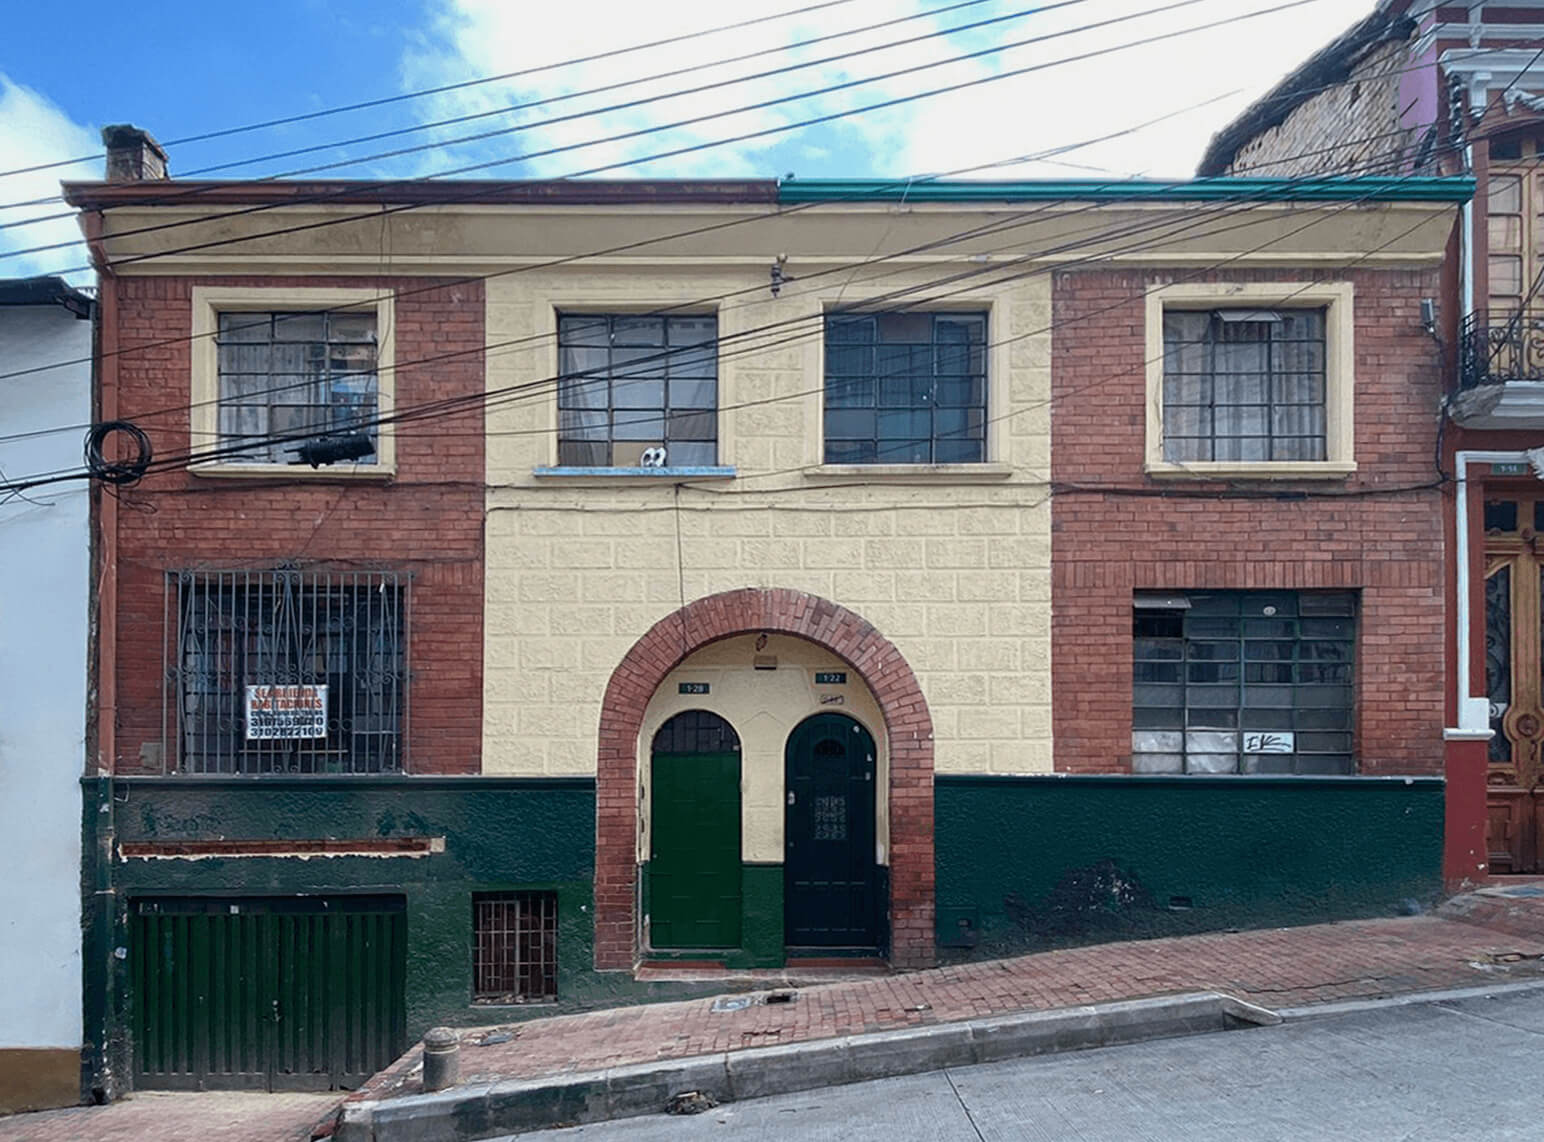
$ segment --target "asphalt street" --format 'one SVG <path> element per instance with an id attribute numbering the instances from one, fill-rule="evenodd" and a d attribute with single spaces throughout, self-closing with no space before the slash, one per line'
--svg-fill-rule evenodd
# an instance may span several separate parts
<path id="1" fill-rule="evenodd" d="M 693 1117 L 646 1117 L 519 1137 L 546 1142 L 691 1142 L 708 1139 L 793 1142 L 1007 1142 L 1073 1139 L 1082 1142 L 1351 1139 L 1403 1141 L 1544 1139 L 1544 1085 L 1535 1081 L 1544 1043 L 1544 991 L 1449 1002 L 1389 1007 L 1262 1028 L 972 1067 L 729 1104 Z"/>

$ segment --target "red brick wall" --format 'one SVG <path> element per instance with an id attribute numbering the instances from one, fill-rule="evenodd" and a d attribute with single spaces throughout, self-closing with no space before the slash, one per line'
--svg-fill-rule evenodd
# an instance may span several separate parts
<path id="1" fill-rule="evenodd" d="M 121 773 L 161 773 L 163 646 L 165 572 L 189 569 L 259 569 L 286 563 L 303 567 L 376 568 L 410 572 L 409 771 L 466 774 L 480 769 L 482 680 L 484 447 L 482 405 L 478 401 L 468 414 L 397 427 L 397 475 L 389 481 L 203 478 L 178 470 L 153 475 L 122 494 L 118 517 L 117 662 L 104 664 L 118 679 L 115 768 Z M 481 282 L 364 278 L 125 278 L 115 282 L 119 313 L 118 414 L 147 428 L 158 456 L 183 453 L 189 446 L 191 290 L 196 285 L 384 287 L 397 289 L 395 347 L 397 409 L 483 391 L 484 300 Z M 171 341 L 136 352 L 135 345 Z"/>
<path id="2" fill-rule="evenodd" d="M 1290 485 L 1154 480 L 1145 477 L 1145 290 L 1189 277 L 1177 271 L 1058 272 L 1054 282 L 1053 387 L 1053 662 L 1055 757 L 1058 770 L 1117 773 L 1129 769 L 1132 683 L 1131 607 L 1133 590 L 1356 588 L 1361 594 L 1357 670 L 1357 755 L 1364 773 L 1441 773 L 1442 760 L 1444 592 L 1442 489 L 1399 490 L 1433 482 L 1440 381 L 1438 348 L 1419 326 L 1419 300 L 1438 293 L 1438 271 L 1354 271 L 1356 364 L 1355 477 Z M 1324 270 L 1277 273 L 1241 271 L 1216 276 L 1227 281 L 1313 280 Z M 1327 492 L 1377 493 L 1339 499 L 1323 498 Z"/>

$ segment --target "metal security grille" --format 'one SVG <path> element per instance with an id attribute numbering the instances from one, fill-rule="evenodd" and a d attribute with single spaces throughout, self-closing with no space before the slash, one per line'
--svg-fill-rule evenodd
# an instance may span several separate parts
<path id="1" fill-rule="evenodd" d="M 1194 592 L 1166 597 L 1137 597 L 1134 618 L 1133 770 L 1140 773 L 1273 773 L 1346 774 L 1353 771 L 1353 680 L 1356 598 L 1352 592 Z"/>
<path id="2" fill-rule="evenodd" d="M 731 725 L 718 715 L 705 711 L 686 711 L 669 719 L 656 733 L 650 750 L 655 753 L 738 753 L 741 747 L 737 734 Z"/>
<path id="3" fill-rule="evenodd" d="M 986 314 L 907 312 L 827 317 L 826 326 L 824 397 L 825 462 L 830 463 L 939 463 L 983 461 L 985 454 L 986 416 Z"/>
<path id="4" fill-rule="evenodd" d="M 221 312 L 216 342 L 219 361 L 219 427 L 222 446 L 256 442 L 250 449 L 223 457 L 226 462 L 289 463 L 294 438 L 268 444 L 267 437 L 293 437 L 347 430 L 374 420 L 378 411 L 376 314 L 372 312 L 269 313 Z M 375 463 L 370 455 L 359 462 Z"/>
<path id="5" fill-rule="evenodd" d="M 170 637 L 166 716 L 175 735 L 176 769 L 191 773 L 374 773 L 402 769 L 407 692 L 406 635 L 406 577 L 390 572 L 304 572 L 283 570 L 186 572 L 173 576 L 168 600 L 175 610 Z"/>
<path id="6" fill-rule="evenodd" d="M 474 951 L 473 956 L 474 1002 L 489 1004 L 514 1004 L 552 1002 L 557 999 L 557 894 L 550 891 L 513 892 L 474 894 Z"/>
<path id="7" fill-rule="evenodd" d="M 1267 310 L 1168 311 L 1164 317 L 1163 443 L 1166 461 L 1314 461 L 1326 459 L 1327 437 L 1325 383 L 1325 310 Z"/>

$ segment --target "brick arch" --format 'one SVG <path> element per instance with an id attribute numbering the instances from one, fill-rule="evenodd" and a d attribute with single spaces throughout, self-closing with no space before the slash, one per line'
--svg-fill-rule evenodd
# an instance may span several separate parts
<path id="1" fill-rule="evenodd" d="M 601 970 L 630 970 L 634 965 L 637 927 L 635 909 L 638 739 L 646 707 L 666 675 L 691 653 L 708 644 L 735 635 L 761 632 L 794 635 L 824 647 L 850 664 L 868 684 L 884 715 L 889 748 L 890 897 L 889 912 L 892 963 L 914 968 L 934 962 L 933 732 L 929 710 L 912 670 L 895 646 L 859 615 L 833 602 L 795 590 L 744 588 L 700 598 L 660 620 L 635 643 L 612 673 L 603 701 L 598 742 L 595 892 L 595 967 Z"/>

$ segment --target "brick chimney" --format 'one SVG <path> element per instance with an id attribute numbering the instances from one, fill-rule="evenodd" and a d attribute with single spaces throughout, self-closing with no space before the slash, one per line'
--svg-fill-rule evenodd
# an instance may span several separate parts
<path id="1" fill-rule="evenodd" d="M 167 179 L 167 157 L 164 149 L 146 132 L 127 123 L 103 127 L 102 138 L 106 148 L 106 179 L 110 182 L 126 182 Z"/>

